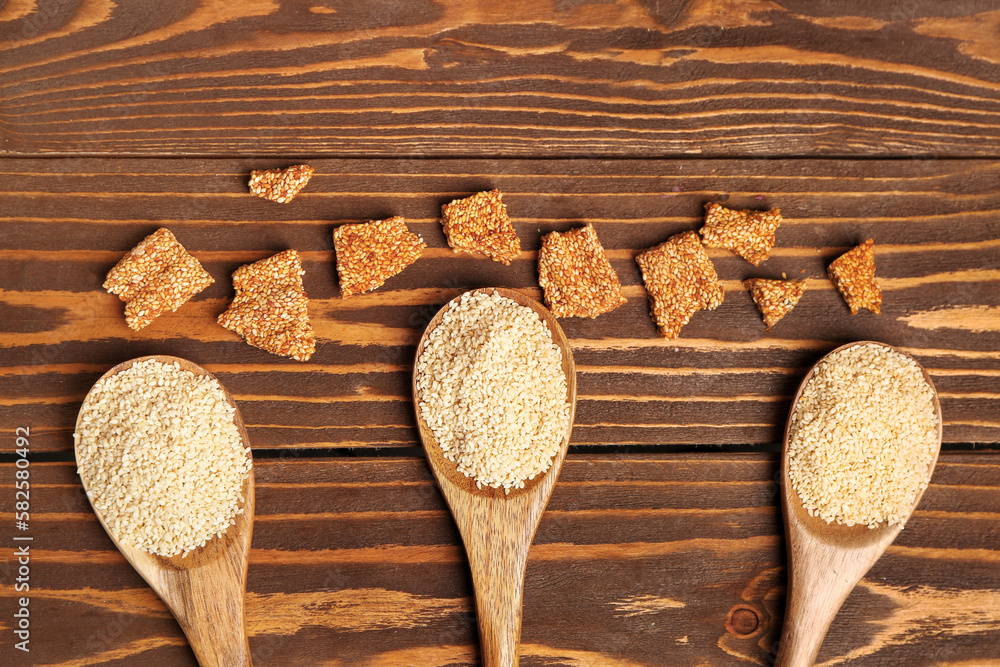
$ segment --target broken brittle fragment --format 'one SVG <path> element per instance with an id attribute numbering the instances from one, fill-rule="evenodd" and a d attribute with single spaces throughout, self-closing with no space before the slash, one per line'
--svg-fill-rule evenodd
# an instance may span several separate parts
<path id="1" fill-rule="evenodd" d="M 340 286 L 344 297 L 366 292 L 382 286 L 388 278 L 396 275 L 419 258 L 426 245 L 421 238 L 407 229 L 404 218 L 396 216 L 385 220 L 343 225 L 334 230 L 333 235 Z"/>
<path id="2" fill-rule="evenodd" d="M 803 294 L 806 286 L 805 281 L 799 280 L 795 281 L 762 279 L 748 279 L 743 282 L 744 287 L 748 290 L 753 300 L 762 314 L 766 327 L 767 332 L 789 312 L 793 309 Z"/>
<path id="3" fill-rule="evenodd" d="M 269 352 L 307 362 L 315 350 L 315 337 L 308 315 L 308 302 L 302 281 L 303 269 L 297 251 L 287 250 L 266 259 L 240 267 L 232 276 L 236 294 L 228 309 L 218 317 L 219 324 L 241 335 L 249 344 Z"/>
<path id="4" fill-rule="evenodd" d="M 252 171 L 248 185 L 250 192 L 262 198 L 279 203 L 288 203 L 306 186 L 314 172 L 313 168 L 307 165 L 295 165 L 285 169 L 259 170 Z"/>
<path id="5" fill-rule="evenodd" d="M 168 229 L 160 228 L 144 239 L 109 271 L 103 286 L 109 292 L 118 296 L 125 304 L 125 315 L 127 326 L 136 331 L 143 329 L 162 313 L 176 310 L 193 296 L 215 282 L 194 256 L 189 254 Z"/>
<path id="6" fill-rule="evenodd" d="M 774 209 L 767 211 L 735 210 L 724 207 L 717 203 L 711 202 L 705 205 L 706 210 L 705 223 L 700 232 L 706 246 L 728 248 L 755 266 L 768 259 L 769 253 L 775 242 L 775 231 L 782 221 L 780 209 Z"/>
<path id="7" fill-rule="evenodd" d="M 882 301 L 882 293 L 875 279 L 874 240 L 870 238 L 830 263 L 828 270 L 831 279 L 848 304 L 852 314 L 857 314 L 859 309 L 864 308 L 875 314 L 879 314 Z"/>
<path id="8" fill-rule="evenodd" d="M 643 278 L 651 303 L 651 315 L 658 328 L 659 335 L 667 339 L 677 339 L 681 329 L 699 309 L 716 309 L 723 302 L 724 292 L 713 265 L 695 231 L 689 231 L 675 235 L 663 243 L 638 255 L 636 260 L 642 271 Z"/>
<path id="9" fill-rule="evenodd" d="M 571 230 L 564 233 L 552 232 L 543 237 L 538 261 L 540 285 L 543 289 L 546 304 L 555 317 L 584 317 L 593 318 L 626 303 L 618 277 L 611 265 L 592 225 L 588 224 L 584 227 Z"/>
<path id="10" fill-rule="evenodd" d="M 502 201 L 502 193 L 498 190 L 477 193 L 470 197 L 453 201 L 442 206 L 442 225 L 449 244 L 457 252 L 466 252 L 485 256 L 508 266 L 520 253 L 520 243 L 515 230 L 508 216 L 506 206 Z"/>

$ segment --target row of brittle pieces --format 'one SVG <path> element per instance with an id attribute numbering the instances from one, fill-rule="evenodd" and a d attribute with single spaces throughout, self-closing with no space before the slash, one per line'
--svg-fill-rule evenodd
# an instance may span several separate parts
<path id="1" fill-rule="evenodd" d="M 539 280 L 548 306 L 556 317 L 596 317 L 625 303 L 620 284 L 591 225 L 562 233 L 554 232 L 543 237 L 539 257 Z M 653 302 L 652 313 L 662 336 L 676 339 L 680 329 L 699 308 L 714 309 L 721 303 L 721 285 L 697 235 L 678 237 L 646 253 L 644 272 Z M 452 202 L 442 207 L 442 222 L 450 246 L 456 250 L 487 256 L 507 265 L 520 253 L 519 242 L 499 191 L 495 190 Z M 729 248 L 755 266 L 767 259 L 775 241 L 775 231 L 782 221 L 780 208 L 767 211 L 733 210 L 712 202 L 706 204 L 706 220 L 700 232 L 705 246 Z M 877 313 L 882 298 L 874 281 L 874 266 L 870 240 L 830 265 L 831 276 L 853 311 L 863 306 Z M 752 279 L 744 283 L 763 315 L 768 330 L 794 307 L 804 292 L 805 282 Z M 664 282 L 671 272 L 688 278 Z"/>
<path id="2" fill-rule="evenodd" d="M 302 282 L 303 269 L 298 254 L 292 249 L 241 268 L 232 275 L 236 295 L 231 305 L 218 319 L 221 325 L 240 334 L 248 343 L 272 353 L 306 362 L 315 351 L 315 336 L 308 317 L 308 301 Z M 126 303 L 126 323 L 135 331 L 141 330 L 162 313 L 175 310 L 214 281 L 201 265 L 166 228 L 161 228 L 142 241 L 109 272 L 103 287 Z M 407 232 L 403 218 L 339 227 L 334 235 L 344 296 L 376 288 L 414 261 L 425 246 L 420 238 Z"/>
<path id="3" fill-rule="evenodd" d="M 426 246 L 420 237 L 409 232 L 402 217 L 395 216 L 390 219 L 338 227 L 333 234 L 342 294 L 346 297 L 373 290 L 414 262 Z M 509 219 L 500 191 L 492 190 L 454 201 L 442 207 L 442 224 L 450 246 L 457 252 L 467 252 L 488 257 L 506 265 L 520 254 L 519 240 Z M 306 186 L 315 170 L 309 165 L 296 165 L 285 169 L 253 170 L 248 185 L 252 194 L 279 203 L 288 203 Z"/>
<path id="4" fill-rule="evenodd" d="M 620 284 L 592 225 L 560 233 L 555 231 L 543 237 L 539 257 L 539 282 L 547 305 L 556 317 L 596 317 L 626 303 Z M 662 337 L 674 339 L 696 310 L 718 308 L 724 294 L 713 266 L 696 233 L 683 233 L 637 257 L 652 303 L 651 313 Z M 455 250 L 484 255 L 507 264 L 520 253 L 519 243 L 499 191 L 485 192 L 442 206 L 443 222 L 450 244 Z M 768 211 L 734 211 L 713 203 L 706 204 L 706 222 L 701 232 L 706 246 L 729 248 L 755 265 L 767 259 L 775 240 L 775 231 L 782 221 L 779 208 Z M 830 273 L 855 314 L 859 305 L 877 312 L 881 297 L 875 282 L 871 239 L 831 264 Z M 804 293 L 805 282 L 752 279 L 744 283 L 762 313 L 768 330 L 791 310 Z"/>
<path id="5" fill-rule="evenodd" d="M 304 361 L 309 359 L 315 349 L 315 337 L 307 314 L 307 297 L 302 284 L 303 269 L 298 254 L 292 249 L 240 268 L 232 275 L 236 295 L 231 305 L 218 319 L 221 325 L 240 334 L 250 344 L 270 352 Z M 169 230 L 162 227 L 144 239 L 110 270 L 103 287 L 125 302 L 126 324 L 138 332 L 163 312 L 174 311 L 214 281 L 196 258 L 190 254 Z"/>
<path id="6" fill-rule="evenodd" d="M 262 349 L 305 361 L 315 349 L 315 338 L 309 324 L 297 253 L 289 251 L 238 270 L 234 277 L 238 297 L 219 321 Z M 145 239 L 110 272 L 105 287 L 125 300 L 128 326 L 139 331 L 164 310 L 173 310 L 214 281 L 166 228 Z M 554 232 L 544 237 L 539 255 L 539 276 L 547 304 L 556 316 L 594 317 L 626 303 L 618 279 L 591 225 L 563 233 Z M 712 265 L 696 235 L 692 232 L 681 234 L 637 257 L 652 303 L 651 313 L 662 336 L 673 339 L 696 310 L 717 308 L 723 293 Z M 417 259 L 426 245 L 407 229 L 401 217 L 341 227 L 333 232 L 342 291 L 345 297 L 376 288 Z M 519 242 L 496 189 L 442 206 L 443 223 L 454 250 L 483 254 L 508 264 L 520 252 Z M 755 264 L 767 258 L 781 212 L 732 211 L 710 202 L 703 235 L 709 245 L 728 247 Z M 830 274 L 856 313 L 858 305 L 877 311 L 882 297 L 875 282 L 871 239 L 831 264 Z M 804 282 L 751 279 L 744 283 L 763 314 L 768 330 L 794 306 L 804 291 Z"/>
<path id="7" fill-rule="evenodd" d="M 555 317 L 595 317 L 626 303 L 618 278 L 609 262 L 591 224 L 562 233 L 553 232 L 543 237 L 538 259 L 539 281 L 547 305 Z M 508 266 L 520 253 L 520 243 L 509 217 L 500 191 L 492 189 L 442 206 L 442 223 L 449 245 L 457 252 L 464 252 L 487 257 Z"/>
<path id="8" fill-rule="evenodd" d="M 782 220 L 780 208 L 766 211 L 742 210 L 729 209 L 715 202 L 705 204 L 706 213 L 704 226 L 699 230 L 706 247 L 727 248 L 755 266 L 768 259 L 775 242 L 775 233 Z M 761 312 L 768 331 L 794 307 L 804 292 L 806 282 L 752 278 L 742 283 Z"/>
<path id="9" fill-rule="evenodd" d="M 594 317 L 623 303 L 619 283 L 591 229 L 562 239 L 548 235 L 549 261 L 540 263 L 541 282 L 547 296 L 551 291 L 550 307 L 557 316 Z M 442 224 L 452 249 L 482 255 L 508 265 L 520 252 L 519 241 L 498 189 L 455 201 L 442 207 Z M 419 257 L 422 240 L 378 221 L 375 229 L 363 228 L 350 230 L 361 243 L 342 242 L 336 246 L 344 296 L 375 289 Z M 782 221 L 780 208 L 763 211 L 731 209 L 709 201 L 701 234 L 705 246 L 730 249 L 756 267 L 768 258 L 775 241 L 775 231 Z M 862 307 L 879 314 L 882 296 L 874 277 L 873 240 L 868 240 L 830 265 L 829 275 L 855 315 Z M 795 306 L 804 291 L 804 282 L 751 279 L 744 283 L 764 317 L 768 330 Z M 252 171 L 249 188 L 257 196 L 287 204 L 307 184 L 314 170 L 307 165 L 296 165 L 286 169 Z M 555 257 L 566 259 L 562 281 Z"/>
<path id="10" fill-rule="evenodd" d="M 705 223 L 700 232 L 706 246 L 728 248 L 755 266 L 767 259 L 775 241 L 775 231 L 782 221 L 780 208 L 763 211 L 729 209 L 715 202 L 705 204 L 706 212 Z M 874 243 L 872 239 L 867 240 L 835 260 L 828 269 L 830 277 L 854 314 L 862 307 L 879 315 L 882 299 L 881 291 L 875 280 Z M 796 304 L 805 289 L 804 282 L 751 279 L 743 282 L 763 314 L 768 330 Z"/>
<path id="11" fill-rule="evenodd" d="M 618 278 L 611 266 L 592 226 L 587 226 L 562 233 L 554 232 L 543 237 L 539 258 L 539 280 L 544 292 L 546 303 L 556 317 L 596 317 L 625 303 Z M 667 339 L 677 339 L 681 329 L 699 309 L 716 309 L 723 302 L 724 292 L 716 272 L 697 233 L 691 231 L 675 235 L 663 243 L 636 256 L 651 303 L 651 315 L 657 325 L 659 334 Z M 754 248 L 758 259 L 766 258 L 768 248 L 741 231 L 736 237 L 737 248 Z M 758 289 L 769 293 L 778 287 L 759 285 Z M 772 245 L 775 225 L 769 222 Z"/>
<path id="12" fill-rule="evenodd" d="M 415 261 L 426 246 L 418 236 L 409 232 L 402 217 L 397 216 L 386 220 L 340 226 L 334 232 L 334 242 L 342 293 L 345 297 L 379 288 L 389 277 L 397 274 Z M 289 203 L 302 190 L 312 177 L 314 168 L 301 163 L 284 169 L 252 170 L 248 185 L 250 192 L 262 198 L 279 203 Z"/>

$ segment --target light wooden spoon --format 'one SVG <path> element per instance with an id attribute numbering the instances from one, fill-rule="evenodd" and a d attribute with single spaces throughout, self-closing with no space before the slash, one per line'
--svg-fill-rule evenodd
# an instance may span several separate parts
<path id="1" fill-rule="evenodd" d="M 250 666 L 251 661 L 244 621 L 244 601 L 249 549 L 251 541 L 255 499 L 254 494 L 254 473 L 252 467 L 243 486 L 243 512 L 221 537 L 214 537 L 203 546 L 190 552 L 186 556 L 162 557 L 121 543 L 105 523 L 101 513 L 94 508 L 95 513 L 116 546 L 134 568 L 167 605 L 184 632 L 200 664 L 204 667 L 220 666 L 231 667 Z M 202 376 L 215 377 L 210 373 L 192 362 L 176 357 L 157 355 L 129 360 L 112 368 L 102 378 L 120 373 L 138 362 L 154 359 L 163 363 L 178 363 L 180 368 Z M 234 419 L 244 447 L 248 447 L 248 437 L 238 408 L 232 396 L 222 387 L 228 403 L 236 409 Z M 80 416 L 75 429 L 80 432 Z"/>
<path id="2" fill-rule="evenodd" d="M 841 606 L 855 586 L 887 549 L 903 528 L 898 524 L 891 526 L 885 523 L 874 529 L 857 525 L 850 527 L 834 523 L 829 524 L 821 518 L 810 516 L 790 483 L 788 453 L 791 420 L 804 389 L 815 373 L 820 360 L 806 375 L 794 398 L 786 427 L 782 458 L 782 498 L 784 510 L 789 569 L 788 599 L 775 667 L 809 667 L 813 665 L 829 627 Z M 934 393 L 934 406 L 938 421 L 937 447 L 928 472 L 928 480 L 932 474 L 940 452 L 942 432 L 941 408 L 931 378 L 920 365 L 924 378 Z M 903 353 L 893 347 L 872 341 L 859 341 L 838 348 L 829 354 L 851 347 L 873 343 Z M 907 520 L 921 500 L 922 492 L 916 498 L 903 519 Z"/>
<path id="3" fill-rule="evenodd" d="M 518 665 L 522 612 L 522 601 L 527 555 L 543 511 L 550 497 L 568 448 L 576 401 L 575 367 L 569 343 L 554 316 L 540 304 L 517 291 L 500 288 L 487 288 L 476 292 L 497 293 L 535 311 L 551 332 L 553 340 L 562 352 L 562 365 L 566 378 L 571 411 L 568 429 L 549 470 L 506 495 L 503 489 L 477 488 L 474 480 L 459 472 L 455 463 L 446 459 L 431 430 L 422 418 L 418 397 L 416 367 L 413 376 L 413 395 L 419 432 L 430 466 L 461 533 L 470 564 L 474 584 L 483 664 L 489 667 L 508 667 Z M 419 342 L 415 359 L 420 357 L 429 334 L 440 322 L 445 312 L 456 302 L 457 298 L 440 310 L 429 324 Z"/>

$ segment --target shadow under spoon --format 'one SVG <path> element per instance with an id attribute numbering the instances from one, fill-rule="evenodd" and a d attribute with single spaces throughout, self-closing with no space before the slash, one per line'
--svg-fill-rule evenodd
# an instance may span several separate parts
<path id="1" fill-rule="evenodd" d="M 242 487 L 243 511 L 221 537 L 214 537 L 185 556 L 162 557 L 122 543 L 109 528 L 95 506 L 95 513 L 115 545 L 133 567 L 167 605 L 185 634 L 201 667 L 220 666 L 235 667 L 252 665 L 243 616 L 248 559 L 254 513 L 254 472 L 252 466 Z M 201 376 L 214 377 L 211 373 L 191 362 L 177 357 L 158 355 L 129 360 L 112 368 L 101 379 L 120 373 L 138 362 L 153 359 L 162 363 L 178 363 L 180 368 Z M 238 408 L 233 398 L 220 383 L 227 402 L 236 409 L 234 420 L 244 448 L 249 447 L 247 433 Z M 82 410 L 76 424 L 76 432 L 80 433 Z M 78 464 L 81 456 L 75 451 Z"/>
<path id="2" fill-rule="evenodd" d="M 561 350 L 562 369 L 566 376 L 567 398 L 571 406 L 569 425 L 549 469 L 508 494 L 503 489 L 477 488 L 475 480 L 459 472 L 455 463 L 448 460 L 422 416 L 418 396 L 416 366 L 413 377 L 413 395 L 419 433 L 429 464 L 461 533 L 473 576 L 483 664 L 489 667 L 517 665 L 521 632 L 523 587 L 528 551 L 567 452 L 576 404 L 575 368 L 569 343 L 555 318 L 544 306 L 517 291 L 500 288 L 487 288 L 476 292 L 497 293 L 535 311 L 551 333 L 553 341 Z M 428 325 L 418 344 L 416 359 L 420 358 L 429 334 L 441 321 L 445 312 L 456 302 L 456 298 L 440 310 Z"/>
<path id="3" fill-rule="evenodd" d="M 851 347 L 868 344 L 877 344 L 909 357 L 893 347 L 871 341 L 860 341 L 837 348 L 827 355 L 806 374 L 793 400 L 783 443 L 781 478 L 784 482 L 781 487 L 790 573 L 788 599 L 775 667 L 807 667 L 813 665 L 831 623 L 851 591 L 893 542 L 902 529 L 902 525 L 883 522 L 873 529 L 863 525 L 849 526 L 829 523 L 817 516 L 811 516 L 790 483 L 788 454 L 792 420 L 803 392 L 819 366 L 832 354 Z M 931 379 L 918 363 L 924 379 L 933 392 L 933 404 L 937 419 L 937 442 L 927 476 L 929 481 L 940 453 L 942 434 L 941 407 Z M 905 523 L 921 500 L 921 491 L 901 519 Z"/>

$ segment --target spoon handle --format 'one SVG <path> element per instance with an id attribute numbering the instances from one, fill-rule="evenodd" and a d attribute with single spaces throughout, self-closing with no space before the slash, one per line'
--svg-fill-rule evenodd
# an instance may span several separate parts
<path id="1" fill-rule="evenodd" d="M 826 589 L 822 594 L 823 586 L 811 585 L 802 585 L 801 581 L 791 586 L 775 667 L 812 667 L 818 654 L 831 623 L 856 582 L 843 586 L 843 591 Z"/>
<path id="2" fill-rule="evenodd" d="M 481 641 L 482 663 L 485 667 L 514 667 L 518 666 L 522 613 L 522 604 L 527 552 L 530 545 L 530 536 L 527 545 L 511 535 L 497 534 L 486 531 L 466 543 L 476 594 L 477 615 Z"/>
<path id="3" fill-rule="evenodd" d="M 812 667 L 828 630 L 839 610 L 856 585 L 874 564 L 899 532 L 897 526 L 883 532 L 878 539 L 869 544 L 853 548 L 825 549 L 823 543 L 808 535 L 799 535 L 791 540 L 789 557 L 790 569 L 788 603 L 775 667 Z"/>
<path id="4" fill-rule="evenodd" d="M 183 628 L 190 644 L 201 667 L 252 667 L 251 656 L 242 616 L 229 623 L 217 623 L 211 627 L 200 625 Z M 215 615 L 213 620 L 220 621 L 219 616 Z"/>
<path id="5" fill-rule="evenodd" d="M 239 573 L 236 569 L 240 565 L 223 559 L 205 567 L 205 571 L 180 571 L 166 574 L 165 579 L 173 579 L 161 594 L 183 630 L 201 667 L 248 667 L 252 665 L 244 618 L 244 598 Z"/>

